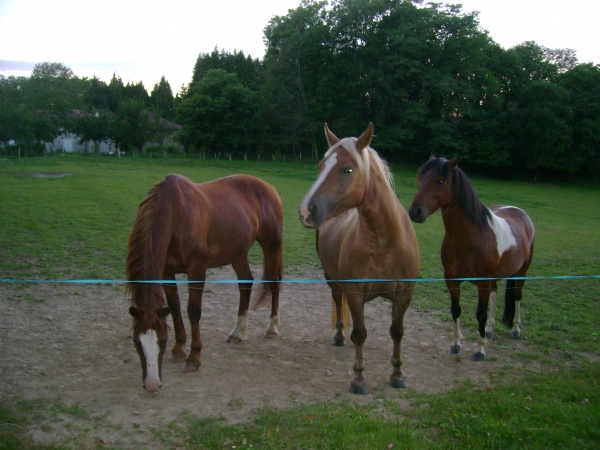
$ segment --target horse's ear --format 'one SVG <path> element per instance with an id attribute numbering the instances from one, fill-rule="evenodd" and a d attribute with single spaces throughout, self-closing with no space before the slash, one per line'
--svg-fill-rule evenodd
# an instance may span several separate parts
<path id="1" fill-rule="evenodd" d="M 437 157 L 435 154 L 431 153 L 429 158 L 428 161 L 431 161 L 438 158 Z"/>
<path id="2" fill-rule="evenodd" d="M 372 122 L 370 122 L 367 128 L 359 138 L 357 139 L 356 144 L 357 149 L 359 152 L 361 151 L 369 145 L 373 136 L 374 131 L 374 127 Z"/>
<path id="3" fill-rule="evenodd" d="M 136 307 L 132 306 L 129 309 L 129 313 L 132 317 L 136 318 L 140 318 L 142 314 L 141 313 Z"/>
<path id="4" fill-rule="evenodd" d="M 446 163 L 448 168 L 451 169 L 455 168 L 457 166 L 460 159 L 460 156 L 458 156 L 454 158 Z"/>
<path id="5" fill-rule="evenodd" d="M 324 126 L 325 135 L 329 145 L 331 147 L 339 142 L 340 139 L 331 132 L 328 127 L 327 123 L 325 123 Z"/>
<path id="6" fill-rule="evenodd" d="M 157 311 L 157 313 L 160 318 L 164 318 L 170 314 L 170 310 L 168 307 L 164 307 Z"/>

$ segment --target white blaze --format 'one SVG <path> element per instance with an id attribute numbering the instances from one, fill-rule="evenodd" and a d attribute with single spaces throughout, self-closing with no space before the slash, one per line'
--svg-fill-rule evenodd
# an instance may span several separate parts
<path id="1" fill-rule="evenodd" d="M 323 183 L 333 168 L 337 163 L 337 155 L 338 154 L 334 153 L 325 161 L 325 165 L 318 178 L 315 182 L 311 188 L 309 192 L 304 198 L 301 204 L 301 211 L 303 218 L 308 218 L 308 207 L 307 203 L 312 197 L 317 190 Z"/>
<path id="2" fill-rule="evenodd" d="M 161 387 L 158 363 L 158 358 L 160 350 L 156 333 L 154 330 L 150 329 L 145 333 L 140 333 L 139 338 L 146 360 L 146 378 L 144 382 L 146 389 L 151 392 L 156 391 Z"/>

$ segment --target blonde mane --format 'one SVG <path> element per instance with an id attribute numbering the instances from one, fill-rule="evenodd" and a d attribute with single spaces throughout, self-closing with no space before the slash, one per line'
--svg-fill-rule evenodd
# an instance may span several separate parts
<path id="1" fill-rule="evenodd" d="M 384 180 L 386 180 L 393 192 L 394 190 L 394 184 L 393 175 L 386 161 L 382 159 L 379 155 L 370 145 L 361 152 L 358 151 L 355 144 L 358 138 L 343 138 L 327 150 L 324 156 L 325 160 L 334 150 L 334 149 L 340 146 L 347 150 L 354 159 L 362 172 L 366 178 L 367 188 L 370 183 L 371 170 L 370 170 L 372 162 L 375 170 L 380 173 Z"/>

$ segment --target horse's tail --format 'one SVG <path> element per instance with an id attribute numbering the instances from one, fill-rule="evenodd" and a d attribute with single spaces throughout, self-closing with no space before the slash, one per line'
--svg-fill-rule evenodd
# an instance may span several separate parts
<path id="1" fill-rule="evenodd" d="M 162 278 L 170 236 L 171 219 L 167 221 L 162 208 L 170 202 L 163 202 L 161 192 L 166 180 L 153 186 L 139 207 L 134 225 L 129 238 L 126 271 L 128 281 L 156 280 Z M 162 289 L 160 284 L 154 284 L 134 282 L 127 283 L 127 292 L 131 297 L 134 306 L 139 300 L 148 302 L 152 299 L 162 299 Z"/>
<path id="2" fill-rule="evenodd" d="M 257 310 L 269 301 L 273 289 L 281 289 L 281 284 L 283 269 L 283 245 L 280 245 L 277 251 L 276 257 L 277 259 L 274 273 L 270 273 L 266 266 L 273 266 L 273 264 L 268 262 L 266 254 L 264 255 L 263 262 L 263 270 L 261 280 L 255 293 L 251 301 L 250 309 Z"/>
<path id="3" fill-rule="evenodd" d="M 514 296 L 515 281 L 511 279 L 506 281 L 505 303 L 505 307 L 503 316 L 502 320 L 502 324 L 509 328 L 513 327 L 513 322 L 515 314 L 515 294 Z"/>
<path id="4" fill-rule="evenodd" d="M 349 326 L 350 316 L 350 311 L 345 291 L 342 294 L 341 306 L 342 308 L 342 320 L 344 325 L 342 331 L 345 333 Z M 331 318 L 332 320 L 332 330 L 336 331 L 337 321 L 337 313 L 335 300 L 332 300 Z"/>

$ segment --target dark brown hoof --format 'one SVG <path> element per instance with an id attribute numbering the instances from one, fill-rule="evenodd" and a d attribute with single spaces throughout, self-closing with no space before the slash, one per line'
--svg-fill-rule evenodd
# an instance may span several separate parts
<path id="1" fill-rule="evenodd" d="M 269 331 L 265 333 L 264 339 L 272 340 L 270 339 L 275 339 L 279 338 L 279 332 Z"/>
<path id="2" fill-rule="evenodd" d="M 345 337 L 344 335 L 340 333 L 336 333 L 333 337 L 331 344 L 338 347 L 345 346 Z"/>
<path id="3" fill-rule="evenodd" d="M 391 376 L 390 379 L 389 385 L 393 388 L 397 389 L 402 388 L 408 388 L 408 386 L 407 382 L 403 379 Z"/>
<path id="4" fill-rule="evenodd" d="M 456 354 L 454 355 L 460 354 L 461 346 L 459 345 L 451 345 L 449 353 L 452 354 Z"/>
<path id="5" fill-rule="evenodd" d="M 485 357 L 485 354 L 481 352 L 476 352 L 471 356 L 470 360 L 476 362 L 483 361 Z"/>
<path id="6" fill-rule="evenodd" d="M 184 366 L 182 367 L 181 372 L 184 373 L 190 373 L 194 372 L 198 370 L 200 366 L 200 363 L 192 362 L 186 362 Z"/>
<path id="7" fill-rule="evenodd" d="M 242 340 L 241 338 L 230 335 L 226 340 L 227 343 L 239 344 L 243 341 Z"/>
<path id="8" fill-rule="evenodd" d="M 368 394 L 368 390 L 365 383 L 353 381 L 351 384 L 350 388 L 350 392 L 354 394 L 363 395 L 364 395 Z"/>
<path id="9" fill-rule="evenodd" d="M 173 353 L 170 358 L 169 361 L 173 363 L 180 363 L 185 361 L 187 356 L 186 353 Z"/>

